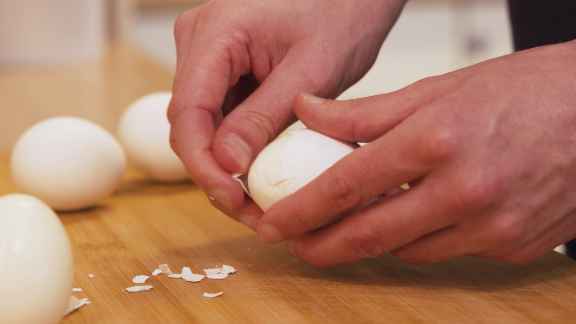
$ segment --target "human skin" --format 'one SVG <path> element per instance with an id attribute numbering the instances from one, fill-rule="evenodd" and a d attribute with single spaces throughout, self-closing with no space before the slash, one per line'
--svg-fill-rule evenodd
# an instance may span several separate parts
<path id="1" fill-rule="evenodd" d="M 407 263 L 435 263 L 466 255 L 514 263 L 525 262 L 542 256 L 558 245 L 576 237 L 576 40 L 567 43 L 531 49 L 491 60 L 444 75 L 424 79 L 396 92 L 350 101 L 323 100 L 303 94 L 294 98 L 294 109 L 297 116 L 310 128 L 330 136 L 350 142 L 370 142 L 344 158 L 306 186 L 272 206 L 259 221 L 259 233 L 265 242 L 273 243 L 285 240 L 288 252 L 316 267 L 325 268 L 390 252 Z M 340 222 L 323 229 L 309 232 L 319 223 L 333 215 L 355 207 L 405 183 L 411 183 L 410 189 L 362 208 Z"/>
<path id="2" fill-rule="evenodd" d="M 231 177 L 231 173 L 246 173 L 249 166 L 260 151 L 285 128 L 297 120 L 291 108 L 293 97 L 302 91 L 333 99 L 364 75 L 374 62 L 381 44 L 397 18 L 406 0 L 314 0 L 285 1 L 281 0 L 217 0 L 187 11 L 178 18 L 175 27 L 177 50 L 177 65 L 172 98 L 168 111 L 168 118 L 172 126 L 170 140 L 173 150 L 179 155 L 192 179 L 205 191 L 213 205 L 228 215 L 255 230 L 262 212 Z"/>

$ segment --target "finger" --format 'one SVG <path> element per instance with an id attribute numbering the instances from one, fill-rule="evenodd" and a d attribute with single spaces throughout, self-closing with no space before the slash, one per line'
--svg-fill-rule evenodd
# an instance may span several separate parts
<path id="1" fill-rule="evenodd" d="M 365 146 L 359 148 L 336 163 L 330 168 L 298 191 L 274 204 L 266 213 L 260 223 L 259 232 L 264 242 L 271 243 L 303 234 L 330 217 L 349 210 L 403 184 L 427 175 L 432 168 L 445 154 L 433 135 L 425 133 L 422 123 L 426 118 L 419 118 L 419 113 L 411 117 L 411 125 L 401 124 L 384 136 Z"/>
<path id="2" fill-rule="evenodd" d="M 210 199 L 211 204 L 218 209 L 228 216 L 237 221 L 243 224 L 257 233 L 258 223 L 263 213 L 261 209 L 250 199 L 245 199 L 243 205 L 237 209 L 231 210 L 216 200 Z"/>
<path id="3" fill-rule="evenodd" d="M 195 22 L 198 14 L 202 6 L 192 8 L 182 12 L 176 20 L 174 26 L 174 35 L 176 47 L 176 56 L 177 60 L 176 69 L 176 78 L 178 77 L 178 73 L 184 61 L 193 38 Z"/>
<path id="4" fill-rule="evenodd" d="M 459 227 L 448 227 L 424 236 L 416 240 L 393 251 L 392 254 L 403 261 L 412 264 L 435 263 L 443 262 L 458 257 L 472 254 L 480 252 L 486 249 L 485 242 L 475 239 L 474 233 Z"/>
<path id="5" fill-rule="evenodd" d="M 344 101 L 319 98 L 306 93 L 302 93 L 294 98 L 293 107 L 297 116 L 306 126 L 329 136 L 350 142 L 370 142 L 381 136 L 410 116 L 419 108 L 437 100 L 454 89 L 462 83 L 462 79 L 467 77 L 469 73 L 465 69 L 447 74 L 421 80 L 403 89 L 391 93 Z"/>
<path id="6" fill-rule="evenodd" d="M 314 63 L 314 59 L 305 55 L 293 54 L 287 56 L 249 97 L 238 106 L 224 119 L 215 136 L 213 149 L 215 157 L 222 167 L 230 172 L 244 174 L 258 153 L 272 140 L 288 126 L 296 121 L 292 108 L 292 102 L 295 95 L 305 89 L 310 92 L 321 93 L 320 82 L 316 82 L 317 75 L 325 73 L 314 71 L 322 67 L 307 68 L 310 62 Z M 329 85 L 321 88 L 331 88 Z"/>
<path id="7" fill-rule="evenodd" d="M 454 221 L 452 206 L 443 204 L 439 198 L 444 190 L 444 185 L 437 184 L 417 187 L 362 208 L 347 218 L 327 228 L 290 239 L 287 244 L 290 252 L 305 262 L 319 268 L 326 268 L 361 259 L 377 257 L 382 254 L 399 248 L 423 236 L 450 226 Z"/>
<path id="8" fill-rule="evenodd" d="M 189 174 L 196 183 L 201 186 L 208 195 L 218 200 L 230 210 L 240 207 L 244 199 L 244 193 L 238 184 L 231 178 L 230 174 L 221 168 L 213 157 L 212 150 L 212 140 L 214 136 L 216 126 L 223 118 L 221 110 L 227 91 L 249 67 L 249 61 L 241 35 L 224 34 L 217 30 L 212 33 L 205 32 L 194 39 L 190 44 L 178 76 L 175 80 L 172 99 L 168 111 L 168 118 L 172 126 L 173 143 Z"/>

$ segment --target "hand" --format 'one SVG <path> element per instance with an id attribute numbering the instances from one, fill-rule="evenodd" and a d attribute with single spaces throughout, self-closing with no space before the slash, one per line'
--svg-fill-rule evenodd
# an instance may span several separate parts
<path id="1" fill-rule="evenodd" d="M 223 0 L 210 2 L 200 7 L 188 10 L 179 17 L 174 28 L 177 47 L 177 69 L 168 116 L 171 126 L 171 145 L 175 152 L 179 155 L 192 179 L 205 191 L 215 206 L 228 215 L 255 229 L 262 212 L 244 193 L 238 183 L 231 178 L 231 173 L 245 173 L 258 152 L 284 129 L 296 120 L 291 105 L 293 97 L 302 90 L 326 97 L 335 97 L 360 78 L 372 65 L 382 43 L 406 0 L 369 1 L 331 0 L 264 1 L 254 0 Z"/>
<path id="2" fill-rule="evenodd" d="M 371 142 L 343 159 L 299 191 L 275 204 L 264 215 L 259 224 L 259 233 L 265 242 L 272 243 L 287 239 L 287 250 L 312 266 L 324 268 L 392 251 L 395 256 L 408 263 L 433 263 L 467 255 L 514 263 L 532 260 L 550 251 L 556 246 L 576 237 L 576 41 L 529 50 L 488 61 L 448 74 L 423 80 L 396 92 L 352 101 L 311 100 L 299 95 L 294 100 L 294 111 L 309 128 L 346 141 Z M 411 183 L 410 189 L 362 208 L 340 222 L 321 230 L 309 232 L 317 224 L 333 215 L 359 205 L 404 183 Z"/>

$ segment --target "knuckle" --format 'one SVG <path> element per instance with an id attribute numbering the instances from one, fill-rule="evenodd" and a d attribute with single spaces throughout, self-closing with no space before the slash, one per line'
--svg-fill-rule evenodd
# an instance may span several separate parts
<path id="1" fill-rule="evenodd" d="M 266 113 L 255 110 L 249 111 L 242 111 L 242 115 L 238 116 L 239 120 L 238 125 L 243 125 L 242 127 L 254 128 L 260 130 L 267 144 L 271 140 L 276 136 L 276 130 L 280 129 L 279 125 L 277 125 L 275 120 L 270 116 Z"/>
<path id="2" fill-rule="evenodd" d="M 523 225 L 521 221 L 522 217 L 516 214 L 509 214 L 507 215 L 502 215 L 485 227 L 483 232 L 478 239 L 479 242 L 484 242 L 489 246 L 496 249 L 502 249 L 512 244 L 522 238 L 523 232 Z"/>
<path id="3" fill-rule="evenodd" d="M 297 258 L 309 265 L 316 268 L 321 269 L 327 268 L 327 267 L 322 261 L 325 257 L 324 255 L 313 248 L 306 249 L 302 248 L 301 248 L 299 249 L 298 249 L 296 254 Z"/>
<path id="4" fill-rule="evenodd" d="M 455 190 L 453 191 L 456 197 L 455 203 L 459 208 L 464 210 L 484 208 L 489 206 L 496 202 L 497 194 L 497 184 L 487 176 L 480 174 L 471 172 L 467 172 L 463 175 L 457 177 L 456 182 Z"/>
<path id="5" fill-rule="evenodd" d="M 180 156 L 180 154 L 178 145 L 177 140 L 173 132 L 171 130 L 170 132 L 169 139 L 169 143 L 172 150 L 179 158 Z"/>
<path id="6" fill-rule="evenodd" d="M 330 204 L 336 207 L 340 210 L 345 211 L 349 210 L 363 203 L 363 199 L 361 191 L 351 175 L 333 172 L 327 185 L 327 189 L 328 195 L 327 199 Z"/>
<path id="7" fill-rule="evenodd" d="M 170 124 L 173 125 L 178 116 L 185 108 L 186 110 L 186 105 L 176 100 L 176 96 L 175 98 L 174 95 L 169 105 L 167 111 L 167 118 Z"/>
<path id="8" fill-rule="evenodd" d="M 362 258 L 373 258 L 378 256 L 384 252 L 384 250 L 380 242 L 381 236 L 376 232 L 374 228 L 370 227 L 362 226 L 363 227 L 357 226 L 349 230 L 345 238 L 345 243 L 354 254 Z"/>
<path id="9" fill-rule="evenodd" d="M 440 159 L 451 157 L 459 144 L 459 137 L 456 131 L 450 127 L 445 127 L 441 125 L 438 125 L 431 130 L 430 130 L 425 134 L 423 142 L 424 146 L 423 148 L 428 152 L 430 156 Z"/>
<path id="10" fill-rule="evenodd" d="M 180 14 L 177 18 L 174 24 L 174 35 L 177 41 L 181 39 L 187 30 L 192 27 L 194 19 L 196 15 L 197 11 L 194 9 L 188 9 Z"/>

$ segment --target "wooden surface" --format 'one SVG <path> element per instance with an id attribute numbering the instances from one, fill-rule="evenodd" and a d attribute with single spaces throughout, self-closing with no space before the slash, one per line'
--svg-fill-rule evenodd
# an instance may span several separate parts
<path id="1" fill-rule="evenodd" d="M 120 115 L 129 103 L 141 96 L 153 91 L 171 90 L 173 73 L 159 67 L 144 56 L 128 47 L 120 45 L 111 45 L 102 60 L 90 64 L 60 68 L 48 68 L 37 70 L 25 70 L 3 69 L 0 65 L 0 151 L 9 151 L 19 135 L 34 123 L 49 117 L 67 115 L 85 118 L 95 122 L 109 130 L 115 132 Z"/>
<path id="2" fill-rule="evenodd" d="M 191 182 L 171 185 L 152 183 L 130 169 L 119 189 L 95 208 L 80 212 L 59 214 L 71 240 L 75 259 L 76 285 L 85 291 L 72 294 L 79 298 L 88 297 L 92 303 L 64 318 L 63 324 L 91 323 L 337 323 L 576 323 L 576 263 L 554 252 L 532 262 L 514 265 L 466 257 L 435 265 L 408 266 L 388 254 L 374 259 L 360 261 L 327 270 L 314 269 L 289 256 L 281 245 L 266 245 L 251 231 L 212 208 L 200 189 Z M 0 128 L 3 137 L 16 138 L 18 130 L 34 121 L 63 112 L 86 117 L 112 128 L 125 105 L 144 93 L 169 88 L 171 75 L 128 48 L 112 47 L 106 59 L 92 67 L 68 71 L 9 73 L 0 72 L 0 104 L 10 103 L 10 110 L 0 105 Z M 203 269 L 229 264 L 239 270 L 224 280 L 205 279 L 197 284 L 161 275 L 148 279 L 153 291 L 129 293 L 122 289 L 135 285 L 130 280 L 137 275 L 148 275 L 163 262 L 178 272 L 186 265 L 198 274 Z M 9 176 L 8 153 L 0 153 L 0 195 L 18 192 Z M 215 293 L 223 290 L 223 295 L 216 298 L 202 297 L 203 292 Z"/>

